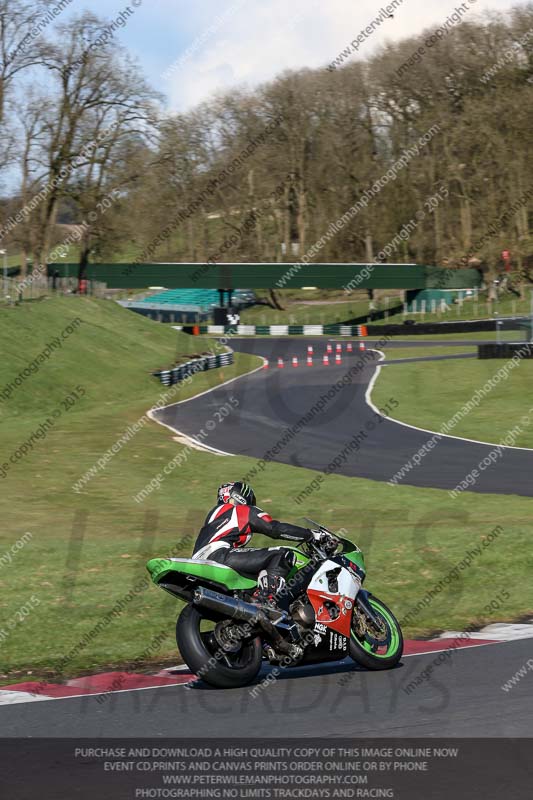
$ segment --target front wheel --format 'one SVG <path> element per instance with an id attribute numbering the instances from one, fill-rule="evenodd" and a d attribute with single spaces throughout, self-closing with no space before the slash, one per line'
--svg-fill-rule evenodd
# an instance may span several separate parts
<path id="1" fill-rule="evenodd" d="M 216 625 L 202 616 L 196 607 L 191 604 L 185 607 L 178 618 L 176 628 L 176 638 L 179 650 L 185 662 L 196 675 L 207 683 L 217 688 L 235 688 L 247 685 L 256 677 L 261 667 L 262 655 L 261 641 L 259 637 L 238 642 L 233 647 L 229 641 L 227 647 L 220 646 L 221 636 L 215 632 Z M 223 623 L 219 622 L 217 632 Z"/>
<path id="2" fill-rule="evenodd" d="M 366 615 L 355 606 L 352 620 L 349 650 L 351 658 L 365 668 L 372 670 L 381 670 L 393 668 L 400 661 L 403 651 L 403 636 L 399 623 L 388 607 L 376 597 L 369 594 L 367 600 L 379 622 L 379 626 L 375 625 Z"/>

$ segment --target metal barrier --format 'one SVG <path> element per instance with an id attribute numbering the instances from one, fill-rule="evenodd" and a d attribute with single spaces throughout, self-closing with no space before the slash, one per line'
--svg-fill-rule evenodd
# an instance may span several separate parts
<path id="1" fill-rule="evenodd" d="M 361 336 L 367 336 L 367 325 L 348 325 L 342 324 L 320 325 L 287 325 L 275 324 L 271 325 L 198 325 L 198 334 L 219 335 L 227 334 L 247 336 L 254 335 L 290 336 L 295 335 L 315 336 L 322 335 Z M 183 326 L 182 331 L 190 334 L 194 333 L 192 326 Z"/>
<path id="2" fill-rule="evenodd" d="M 10 305 L 28 300 L 33 300 L 44 296 L 73 295 L 79 296 L 79 282 L 77 277 L 65 277 L 51 278 L 40 272 L 29 274 L 23 278 L 18 276 L 14 277 L 3 278 L 0 272 L 0 302 Z M 86 281 L 83 294 L 102 298 L 106 296 L 107 288 L 104 283 L 93 281 Z"/>
<path id="3" fill-rule="evenodd" d="M 501 343 L 495 343 L 478 345 L 478 359 L 498 359 L 503 358 L 507 360 L 511 359 L 516 356 L 527 359 L 533 358 L 533 343 L 515 343 L 503 342 Z"/>
<path id="4" fill-rule="evenodd" d="M 158 377 L 163 385 L 170 386 L 179 382 L 196 373 L 232 364 L 234 360 L 233 350 L 219 355 L 207 355 L 178 365 L 170 369 L 157 371 L 152 373 L 154 377 Z"/>

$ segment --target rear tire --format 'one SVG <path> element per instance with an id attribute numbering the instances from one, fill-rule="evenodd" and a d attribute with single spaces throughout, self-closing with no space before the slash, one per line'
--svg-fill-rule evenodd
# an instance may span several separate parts
<path id="1" fill-rule="evenodd" d="M 184 608 L 177 621 L 176 630 L 176 641 L 182 657 L 191 670 L 200 678 L 212 686 L 218 688 L 235 688 L 245 686 L 254 680 L 260 670 L 262 658 L 262 648 L 260 636 L 243 644 L 239 653 L 238 663 L 233 667 L 228 666 L 220 660 L 214 658 L 215 653 L 220 652 L 220 648 L 209 647 L 206 635 L 201 632 L 200 627 L 203 617 L 199 610 L 194 605 L 190 604 Z"/>
<path id="2" fill-rule="evenodd" d="M 349 653 L 352 659 L 362 666 L 373 671 L 393 668 L 401 659 L 403 652 L 403 635 L 398 621 L 388 607 L 376 597 L 368 594 L 368 601 L 374 612 L 386 626 L 387 634 L 383 644 L 379 638 L 373 638 L 371 634 L 366 634 L 362 639 L 358 637 L 354 629 L 353 618 L 349 648 Z M 379 652 L 385 648 L 385 652 Z"/>

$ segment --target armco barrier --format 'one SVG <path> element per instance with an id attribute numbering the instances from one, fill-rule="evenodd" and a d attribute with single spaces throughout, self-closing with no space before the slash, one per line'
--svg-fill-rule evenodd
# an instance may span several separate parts
<path id="1" fill-rule="evenodd" d="M 167 386 L 173 385 L 198 372 L 204 371 L 232 364 L 234 360 L 234 353 L 231 351 L 218 355 L 209 355 L 194 359 L 167 370 L 162 370 L 151 373 L 160 379 L 161 383 Z"/>
<path id="2" fill-rule="evenodd" d="M 366 336 L 367 326 L 363 325 L 347 325 L 343 324 L 321 325 L 281 325 L 240 325 L 236 326 L 226 325 L 199 325 L 199 334 L 220 335 L 228 334 L 242 336 L 251 336 L 255 335 L 262 336 L 292 336 L 296 335 L 313 336 L 325 335 L 346 336 Z M 182 326 L 182 332 L 193 334 L 193 326 Z"/>
<path id="3" fill-rule="evenodd" d="M 405 322 L 401 324 L 368 325 L 368 334 L 373 335 L 414 335 L 435 334 L 481 332 L 490 332 L 495 335 L 497 319 L 486 319 L 484 320 L 461 321 L 434 323 Z M 520 330 L 520 319 L 500 319 L 503 328 L 509 330 Z"/>
<path id="4" fill-rule="evenodd" d="M 426 323 L 407 320 L 401 324 L 366 325 L 358 324 L 294 325 L 240 325 L 236 326 L 226 325 L 199 325 L 199 334 L 218 335 L 228 334 L 242 336 L 291 336 L 295 335 L 312 336 L 354 336 L 363 337 L 368 335 L 375 336 L 387 335 L 391 336 L 483 332 L 495 334 L 497 322 L 504 330 L 519 330 L 524 328 L 524 318 L 500 318 L 480 320 Z M 193 326 L 182 326 L 183 333 L 193 334 Z"/>
<path id="5" fill-rule="evenodd" d="M 508 360 L 517 355 L 521 358 L 529 359 L 533 358 L 533 343 L 493 343 L 478 345 L 478 359 L 504 359 Z"/>

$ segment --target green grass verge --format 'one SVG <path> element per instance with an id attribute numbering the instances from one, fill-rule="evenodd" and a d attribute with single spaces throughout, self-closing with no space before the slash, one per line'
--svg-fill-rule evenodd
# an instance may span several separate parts
<path id="1" fill-rule="evenodd" d="M 240 315 L 241 324 L 261 325 L 286 324 L 294 325 L 313 324 L 322 325 L 340 323 L 348 319 L 355 318 L 365 314 L 368 309 L 368 302 L 354 302 L 348 303 L 336 303 L 316 305 L 307 305 L 296 302 L 288 304 L 283 311 L 277 310 L 264 305 L 258 305 L 243 309 Z"/>
<path id="2" fill-rule="evenodd" d="M 504 359 L 490 360 L 469 359 L 440 362 L 406 363 L 382 370 L 373 390 L 372 399 L 378 406 L 393 395 L 400 404 L 392 416 L 402 421 L 430 430 L 438 431 L 444 423 L 448 421 L 508 362 Z M 468 438 L 497 443 L 517 425 L 522 429 L 515 434 L 514 445 L 520 447 L 533 447 L 533 413 L 530 424 L 521 424 L 520 420 L 533 406 L 531 387 L 533 383 L 533 361 L 522 360 L 500 380 L 484 394 L 479 404 L 458 421 L 450 433 Z M 386 352 L 389 357 L 398 357 L 398 353 L 417 355 L 423 348 L 394 350 L 390 347 Z M 433 348 L 436 354 L 442 353 L 449 348 Z"/>
<path id="3" fill-rule="evenodd" d="M 241 323 L 246 324 L 331 324 L 361 317 L 375 325 L 403 324 L 405 319 L 411 319 L 419 323 L 465 321 L 519 315 L 530 315 L 530 300 L 528 296 L 522 300 L 512 295 L 505 295 L 495 303 L 487 303 L 484 299 L 477 302 L 465 302 L 462 307 L 455 305 L 445 312 L 425 315 L 396 313 L 388 315 L 385 319 L 371 321 L 369 315 L 369 300 L 360 292 L 347 302 L 326 302 L 326 290 L 307 292 L 291 290 L 283 290 L 278 293 L 286 308 L 281 311 L 260 305 L 244 309 L 241 314 Z M 384 297 L 376 303 L 376 309 L 384 311 L 388 308 L 399 307 L 401 303 L 397 293 L 388 297 L 388 306 Z M 303 299 L 316 300 L 322 296 L 325 302 L 314 305 L 305 305 L 298 301 Z M 329 300 L 344 300 L 346 296 L 339 293 L 330 292 Z"/>
<path id="4" fill-rule="evenodd" d="M 387 324 L 397 322 L 401 323 L 404 318 L 413 319 L 419 322 L 447 322 L 493 318 L 495 315 L 499 317 L 521 315 L 529 316 L 531 314 L 530 287 L 526 288 L 525 298 L 521 299 L 512 294 L 503 294 L 498 300 L 488 303 L 485 295 L 481 295 L 478 302 L 471 300 L 464 302 L 462 306 L 457 304 L 451 305 L 447 311 L 443 312 L 422 314 L 418 313 L 397 314 L 386 319 L 378 321 L 375 324 Z M 378 307 L 383 308 L 383 303 Z"/>
<path id="5" fill-rule="evenodd" d="M 389 347 L 380 348 L 385 354 L 387 360 L 411 358 L 418 358 L 432 356 L 445 356 L 477 353 L 477 348 L 465 346 L 445 347 L 441 346 L 437 347 Z"/>
<path id="6" fill-rule="evenodd" d="M 251 324 L 323 324 L 341 322 L 354 318 L 367 317 L 370 323 L 369 301 L 361 291 L 346 302 L 336 303 L 325 301 L 345 300 L 346 296 L 341 293 L 330 292 L 326 298 L 326 290 L 318 290 L 314 292 L 305 292 L 293 290 L 283 290 L 278 293 L 285 307 L 284 311 L 280 311 L 264 306 L 255 306 L 242 311 L 242 321 Z M 504 295 L 496 302 L 488 303 L 483 298 L 476 303 L 469 301 L 460 306 L 454 304 L 448 311 L 431 314 L 390 313 L 386 310 L 401 307 L 401 302 L 397 292 L 389 297 L 387 302 L 384 297 L 375 304 L 377 310 L 387 312 L 387 317 L 371 323 L 379 325 L 402 324 L 405 319 L 411 319 L 417 322 L 444 322 L 465 321 L 519 315 L 529 316 L 531 312 L 530 296 L 521 299 L 511 295 Z M 305 305 L 299 302 L 303 299 L 316 300 L 324 299 L 324 303 L 313 305 Z"/>
<path id="7" fill-rule="evenodd" d="M 183 447 L 166 428 L 148 422 L 78 494 L 71 486 L 162 394 L 148 370 L 171 361 L 177 350 L 189 350 L 191 339 L 111 304 L 83 298 L 66 298 L 0 312 L 0 341 L 4 354 L 0 375 L 0 390 L 74 318 L 80 316 L 84 322 L 8 402 L 0 403 L 4 454 L 13 452 L 79 383 L 87 392 L 2 480 L 0 500 L 0 613 L 1 683 L 6 684 L 28 679 L 55 678 L 131 663 L 146 651 L 145 661 L 177 660 L 173 626 L 179 604 L 154 586 L 143 584 L 146 560 L 153 555 L 190 554 L 192 543 L 221 481 L 242 477 L 255 463 L 253 459 L 191 451 L 183 462 L 142 505 L 132 499 Z M 402 617 L 499 523 L 504 532 L 405 627 L 407 635 L 424 634 L 442 628 L 460 628 L 473 620 L 481 624 L 500 619 L 512 619 L 533 611 L 533 592 L 529 578 L 533 564 L 533 553 L 527 542 L 532 502 L 524 498 L 462 495 L 453 501 L 443 492 L 329 475 L 303 508 L 293 500 L 317 473 L 279 464 L 268 464 L 255 483 L 259 503 L 278 518 L 296 521 L 304 513 L 335 529 L 344 527 L 366 552 L 369 587 Z M 234 367 L 200 374 L 174 396 L 184 398 L 258 365 L 253 356 L 239 355 Z M 139 585 L 140 589 L 107 626 L 103 621 L 118 601 Z M 506 588 L 511 596 L 496 612 L 487 608 L 497 592 Z M 28 531 L 32 536 L 17 553 L 11 549 Z M 24 613 L 33 595 L 35 607 Z"/>

